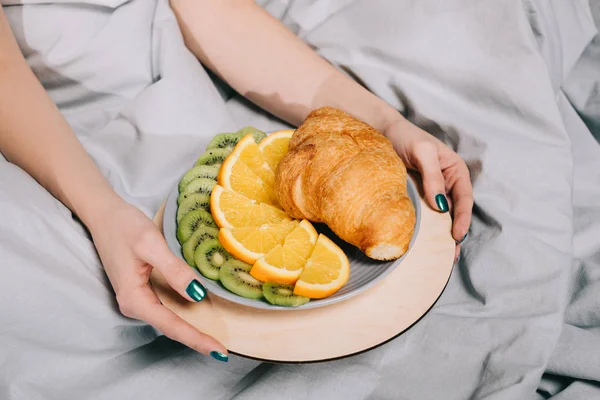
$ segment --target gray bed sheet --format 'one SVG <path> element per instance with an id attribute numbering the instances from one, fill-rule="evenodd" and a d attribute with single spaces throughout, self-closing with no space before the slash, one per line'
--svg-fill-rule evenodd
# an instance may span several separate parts
<path id="1" fill-rule="evenodd" d="M 600 399 L 600 50 L 594 16 L 600 18 L 597 0 L 444 0 L 297 0 L 259 2 L 325 57 L 424 128 L 450 145 L 468 162 L 473 178 L 476 205 L 470 235 L 444 294 L 430 313 L 404 335 L 372 351 L 343 360 L 311 365 L 273 365 L 232 356 L 228 364 L 213 361 L 161 336 L 154 328 L 119 315 L 112 290 L 86 231 L 60 203 L 15 165 L 0 160 L 0 399 L 9 399 L 305 399 Z M 214 134 L 252 124 L 268 131 L 286 126 L 251 105 L 208 74 L 185 47 L 167 0 L 3 0 L 4 8 L 27 60 L 104 174 L 119 193 L 150 216 Z"/>

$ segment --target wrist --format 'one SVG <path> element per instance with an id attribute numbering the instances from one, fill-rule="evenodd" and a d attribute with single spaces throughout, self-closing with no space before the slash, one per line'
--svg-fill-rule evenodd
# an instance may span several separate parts
<path id="1" fill-rule="evenodd" d="M 109 187 L 90 195 L 79 204 L 74 207 L 74 211 L 81 220 L 92 233 L 112 214 L 118 209 L 128 204 L 120 197 L 116 193 L 110 186 Z"/>
<path id="2" fill-rule="evenodd" d="M 385 124 L 382 132 L 385 137 L 392 141 L 398 139 L 405 132 L 409 131 L 408 126 L 412 124 L 398 112 L 396 114 L 389 117 L 385 120 Z"/>

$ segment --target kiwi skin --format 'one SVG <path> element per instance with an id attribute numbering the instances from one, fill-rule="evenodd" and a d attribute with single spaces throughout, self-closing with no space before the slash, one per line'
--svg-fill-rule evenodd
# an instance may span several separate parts
<path id="1" fill-rule="evenodd" d="M 186 242 L 187 240 L 201 224 L 203 224 L 214 228 L 218 228 L 214 220 L 209 212 L 201 209 L 197 209 L 189 212 L 184 216 L 178 224 L 177 231 L 177 235 L 178 241 L 182 244 Z"/>
<path id="2" fill-rule="evenodd" d="M 218 280 L 221 266 L 226 262 L 232 259 L 232 257 L 222 246 L 217 238 L 206 240 L 199 244 L 194 253 L 194 263 L 197 269 L 207 278 L 214 280 Z M 214 258 L 209 255 L 212 252 L 218 252 L 223 260 Z"/>
<path id="3" fill-rule="evenodd" d="M 199 165 L 192 168 L 185 173 L 181 179 L 178 185 L 179 194 L 181 193 L 189 183 L 198 178 L 205 178 L 213 180 L 216 180 L 219 172 L 219 167 L 215 165 Z"/>
<path id="4" fill-rule="evenodd" d="M 291 307 L 295 307 L 303 305 L 310 301 L 310 298 L 296 295 L 293 295 L 294 285 L 282 284 L 271 282 L 267 282 L 263 284 L 263 294 L 266 300 L 273 305 Z"/>
<path id="5" fill-rule="evenodd" d="M 198 227 L 190 237 L 186 240 L 182 246 L 182 253 L 184 258 L 188 264 L 192 267 L 196 267 L 195 260 L 195 252 L 198 247 L 203 243 L 209 240 L 213 240 L 218 237 L 219 229 L 208 226 L 202 224 L 198 226 Z"/>
<path id="6" fill-rule="evenodd" d="M 227 156 L 232 152 L 232 148 L 217 148 L 208 150 L 199 157 L 196 162 L 194 166 L 205 165 L 221 165 Z"/>
<path id="7" fill-rule="evenodd" d="M 262 283 L 250 275 L 249 272 L 252 266 L 241 261 L 232 259 L 222 265 L 219 271 L 219 279 L 223 286 L 233 293 L 245 298 L 252 299 L 261 299 L 263 296 Z"/>

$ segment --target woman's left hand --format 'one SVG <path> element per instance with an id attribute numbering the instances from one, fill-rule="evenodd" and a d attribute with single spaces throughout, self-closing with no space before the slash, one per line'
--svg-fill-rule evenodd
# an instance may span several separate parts
<path id="1" fill-rule="evenodd" d="M 466 237 L 471 223 L 473 200 L 473 193 L 468 166 L 461 157 L 442 142 L 405 119 L 401 119 L 390 124 L 383 133 L 391 142 L 408 169 L 418 170 L 422 177 L 425 196 L 428 202 L 433 208 L 442 212 L 451 212 L 453 218 L 452 235 L 456 242 L 455 261 L 460 253 L 460 245 Z"/>
<path id="2" fill-rule="evenodd" d="M 212 337 L 198 330 L 162 304 L 150 282 L 150 274 L 154 267 L 160 272 L 168 284 L 184 299 L 191 302 L 203 301 L 207 293 L 206 288 L 201 284 L 199 274 L 171 252 L 164 238 L 154 223 L 137 208 L 119 198 L 114 202 L 101 202 L 95 215 L 85 221 L 90 231 L 107 275 L 114 289 L 119 310 L 127 317 L 147 322 L 168 337 L 182 343 L 199 352 L 224 362 L 228 360 L 227 351 L 224 345 Z"/>

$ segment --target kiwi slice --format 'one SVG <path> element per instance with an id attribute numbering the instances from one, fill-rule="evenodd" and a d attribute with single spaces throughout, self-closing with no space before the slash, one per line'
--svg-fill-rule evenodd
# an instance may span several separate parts
<path id="1" fill-rule="evenodd" d="M 222 265 L 219 272 L 219 278 L 221 282 L 227 289 L 236 294 L 245 298 L 254 299 L 259 299 L 263 297 L 262 283 L 250 275 L 249 272 L 252 266 L 241 261 L 232 259 Z"/>
<path id="2" fill-rule="evenodd" d="M 271 282 L 263 283 L 263 293 L 266 300 L 270 303 L 274 305 L 290 307 L 296 307 L 307 303 L 311 298 L 295 295 L 293 293 L 294 285 L 282 284 Z"/>
<path id="3" fill-rule="evenodd" d="M 182 193 L 178 195 L 177 200 L 177 204 L 179 208 L 180 204 L 188 198 L 195 194 L 203 194 L 201 193 Z"/>
<path id="4" fill-rule="evenodd" d="M 188 171 L 184 175 L 180 181 L 178 187 L 179 192 L 181 193 L 189 183 L 198 178 L 205 178 L 209 179 L 216 180 L 219 172 L 219 167 L 215 165 L 199 165 L 192 168 Z"/>
<path id="5" fill-rule="evenodd" d="M 220 133 L 213 138 L 209 143 L 207 147 L 207 150 L 219 148 L 233 149 L 241 139 L 243 137 L 236 133 Z"/>
<path id="6" fill-rule="evenodd" d="M 208 239 L 199 244 L 196 249 L 194 255 L 194 262 L 197 269 L 206 277 L 213 280 L 218 280 L 220 269 L 227 261 L 232 260 L 232 256 L 223 248 L 218 239 L 214 238 L 215 239 Z"/>
<path id="7" fill-rule="evenodd" d="M 216 224 L 210 213 L 205 210 L 198 209 L 189 212 L 182 218 L 178 225 L 177 232 L 177 237 L 180 243 L 181 244 L 185 243 L 189 238 L 196 230 L 200 225 L 205 225 L 210 227 L 217 228 Z"/>
<path id="8" fill-rule="evenodd" d="M 186 199 L 190 197 L 189 195 L 194 193 L 198 193 L 205 194 L 210 196 L 214 187 L 217 183 L 216 181 L 211 179 L 205 178 L 196 178 L 187 185 L 179 195 L 177 200 L 178 206 Z"/>
<path id="9" fill-rule="evenodd" d="M 194 166 L 205 165 L 216 165 L 220 166 L 228 155 L 232 152 L 232 148 L 217 148 L 208 150 L 199 157 L 196 162 Z"/>
<path id="10" fill-rule="evenodd" d="M 212 240 L 218 237 L 219 229 L 204 225 L 199 225 L 192 235 L 183 243 L 182 250 L 183 256 L 187 263 L 192 267 L 196 267 L 195 260 L 195 252 L 198 246 L 202 243 L 208 240 Z"/>
<path id="11" fill-rule="evenodd" d="M 256 143 L 258 143 L 263 139 L 266 137 L 266 133 L 258 129 L 251 126 L 247 126 L 237 131 L 237 134 L 241 137 L 237 140 L 239 140 L 248 134 L 252 134 Z"/>
<path id="12" fill-rule="evenodd" d="M 199 193 L 192 193 L 188 194 L 186 198 L 182 200 L 178 207 L 176 221 L 177 219 L 178 224 L 184 216 L 189 212 L 194 210 L 201 209 L 208 211 L 210 210 L 210 195 Z"/>

